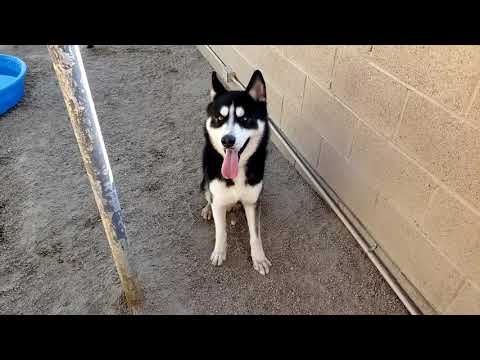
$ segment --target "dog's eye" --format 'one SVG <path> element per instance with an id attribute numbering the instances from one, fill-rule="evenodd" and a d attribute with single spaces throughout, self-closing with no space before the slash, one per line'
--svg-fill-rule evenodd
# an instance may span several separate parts
<path id="1" fill-rule="evenodd" d="M 223 120 L 223 116 L 219 115 L 218 118 L 218 120 Z"/>

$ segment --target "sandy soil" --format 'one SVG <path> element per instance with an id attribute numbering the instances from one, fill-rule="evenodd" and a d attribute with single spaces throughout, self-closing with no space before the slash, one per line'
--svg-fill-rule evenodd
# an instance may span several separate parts
<path id="1" fill-rule="evenodd" d="M 238 222 L 229 228 L 229 251 L 226 263 L 218 269 L 210 265 L 209 258 L 214 243 L 214 226 L 201 218 L 200 213 L 204 200 L 198 191 L 201 174 L 202 127 L 208 97 L 211 68 L 193 46 L 103 46 L 82 51 L 124 213 L 128 234 L 133 244 L 133 252 L 146 292 L 146 309 L 147 313 L 204 314 L 406 314 L 406 310 L 335 215 L 271 144 L 262 208 L 262 235 L 267 255 L 273 263 L 270 275 L 263 277 L 253 270 L 249 257 L 248 231 L 243 213 L 232 214 Z M 0 46 L 0 52 L 20 55 L 29 66 L 25 100 L 14 109 L 0 118 L 0 313 L 45 314 L 122 314 L 120 287 L 92 195 L 46 49 L 39 46 Z"/>

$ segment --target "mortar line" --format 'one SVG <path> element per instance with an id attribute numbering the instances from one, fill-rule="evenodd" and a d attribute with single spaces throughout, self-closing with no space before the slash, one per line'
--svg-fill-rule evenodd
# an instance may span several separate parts
<path id="1" fill-rule="evenodd" d="M 379 132 L 368 123 L 364 120 L 347 105 L 339 98 L 332 92 L 316 82 L 315 80 L 311 79 L 317 86 L 321 88 L 332 96 L 343 106 L 347 109 L 357 118 L 357 122 L 356 126 L 358 127 L 360 122 L 376 135 L 383 139 L 397 151 L 402 155 L 406 157 L 406 159 L 431 177 L 433 181 L 433 184 L 447 191 L 447 193 L 461 201 L 461 203 L 471 210 L 477 215 L 480 216 L 480 210 L 476 209 L 453 191 L 451 190 L 439 179 L 415 159 L 407 153 L 397 144 L 383 134 Z M 411 93 L 407 92 L 406 100 L 404 106 L 406 106 L 406 102 L 409 97 Z M 355 139 L 352 139 L 352 146 L 351 151 L 353 151 L 353 146 Z M 346 160 L 350 160 L 351 152 L 350 155 Z"/>
<path id="2" fill-rule="evenodd" d="M 335 72 L 337 60 L 337 54 L 339 50 L 338 45 L 335 49 L 334 56 L 331 73 L 330 75 L 329 90 L 331 90 L 333 86 L 333 84 Z"/>
<path id="3" fill-rule="evenodd" d="M 461 203 L 475 214 L 475 215 L 480 217 L 480 209 L 478 209 L 463 198 L 453 190 L 452 190 L 440 179 L 418 161 L 409 154 L 399 145 L 381 133 L 360 117 L 339 99 L 333 94 L 336 99 L 356 116 L 359 122 L 360 122 L 376 135 L 382 138 L 397 151 L 402 155 L 406 157 L 408 161 L 412 163 L 426 173 L 433 179 L 434 185 L 438 186 L 444 190 L 450 195 L 461 202 Z"/>
<path id="4" fill-rule="evenodd" d="M 421 218 L 421 228 L 423 231 L 425 227 L 425 223 L 427 215 L 431 209 L 432 207 L 433 201 L 434 203 L 435 198 L 440 191 L 441 188 L 437 185 L 436 186 L 436 187 L 430 195 L 425 208 L 420 218 Z"/>
<path id="5" fill-rule="evenodd" d="M 467 287 L 467 285 L 468 279 L 464 279 L 458 289 L 455 291 L 451 301 L 450 301 L 448 305 L 445 306 L 445 309 L 443 309 L 445 313 L 449 311 L 448 310 L 451 306 L 462 290 Z"/>
<path id="6" fill-rule="evenodd" d="M 437 253 L 441 255 L 448 264 L 461 276 L 461 280 L 460 284 L 464 284 L 463 283 L 466 279 L 470 279 L 468 274 L 463 271 L 456 262 L 454 262 L 446 252 L 440 247 L 436 244 L 432 242 L 428 234 L 424 234 L 420 232 L 420 235 L 422 235 L 425 242 L 438 252 Z M 414 227 L 412 228 L 419 231 L 418 226 L 408 218 L 401 214 L 398 209 L 392 201 L 381 194 L 380 193 L 380 197 L 383 197 L 384 201 L 392 208 L 397 212 L 397 216 L 409 225 Z M 404 275 L 409 281 L 413 283 L 410 277 L 404 273 Z"/>
<path id="7" fill-rule="evenodd" d="M 480 126 L 468 120 L 464 115 L 465 114 L 460 115 L 456 113 L 447 107 L 436 100 L 432 98 L 428 95 L 423 93 L 414 87 L 403 81 L 394 75 L 385 70 L 373 62 L 367 59 L 368 64 L 387 76 L 394 80 L 400 84 L 429 102 L 440 108 L 461 123 L 465 123 L 473 127 L 478 130 L 480 130 Z"/>
<path id="8" fill-rule="evenodd" d="M 471 111 L 476 98 L 479 92 L 480 88 L 480 79 L 479 79 L 474 89 L 472 96 L 466 109 L 464 115 L 466 119 L 470 114 L 470 110 Z"/>
<path id="9" fill-rule="evenodd" d="M 352 137 L 347 154 L 345 158 L 347 161 L 348 164 L 349 162 L 350 164 L 352 155 L 355 142 L 355 141 L 357 138 L 359 127 L 359 121 L 358 119 L 354 119 L 356 120 L 353 128 L 353 132 Z"/>
<path id="10" fill-rule="evenodd" d="M 394 131 L 391 137 L 393 143 L 395 139 L 396 139 L 400 130 L 401 125 L 403 120 L 405 111 L 407 106 L 408 100 L 410 96 L 410 90 L 407 89 L 407 91 L 400 115 Z"/>

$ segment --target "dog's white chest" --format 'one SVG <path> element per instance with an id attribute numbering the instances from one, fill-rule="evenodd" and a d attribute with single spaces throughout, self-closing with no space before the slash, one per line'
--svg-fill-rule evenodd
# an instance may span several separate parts
<path id="1" fill-rule="evenodd" d="M 253 186 L 246 184 L 245 170 L 241 168 L 236 179 L 234 181 L 235 184 L 231 186 L 227 186 L 225 182 L 217 179 L 210 182 L 209 189 L 213 196 L 213 202 L 214 202 L 220 205 L 228 205 L 236 203 L 239 201 L 245 203 L 250 203 L 252 204 L 256 202 L 262 189 L 262 182 L 261 182 Z"/>

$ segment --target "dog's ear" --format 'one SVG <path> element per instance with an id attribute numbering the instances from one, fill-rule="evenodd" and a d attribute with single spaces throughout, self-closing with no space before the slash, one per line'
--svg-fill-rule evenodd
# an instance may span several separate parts
<path id="1" fill-rule="evenodd" d="M 216 73 L 214 70 L 212 73 L 212 88 L 210 93 L 212 101 L 214 97 L 223 93 L 227 90 L 225 88 L 218 78 Z"/>
<path id="2" fill-rule="evenodd" d="M 266 85 L 262 74 L 259 70 L 255 70 L 250 80 L 246 89 L 246 90 L 249 94 L 254 100 L 262 102 L 266 102 Z"/>

